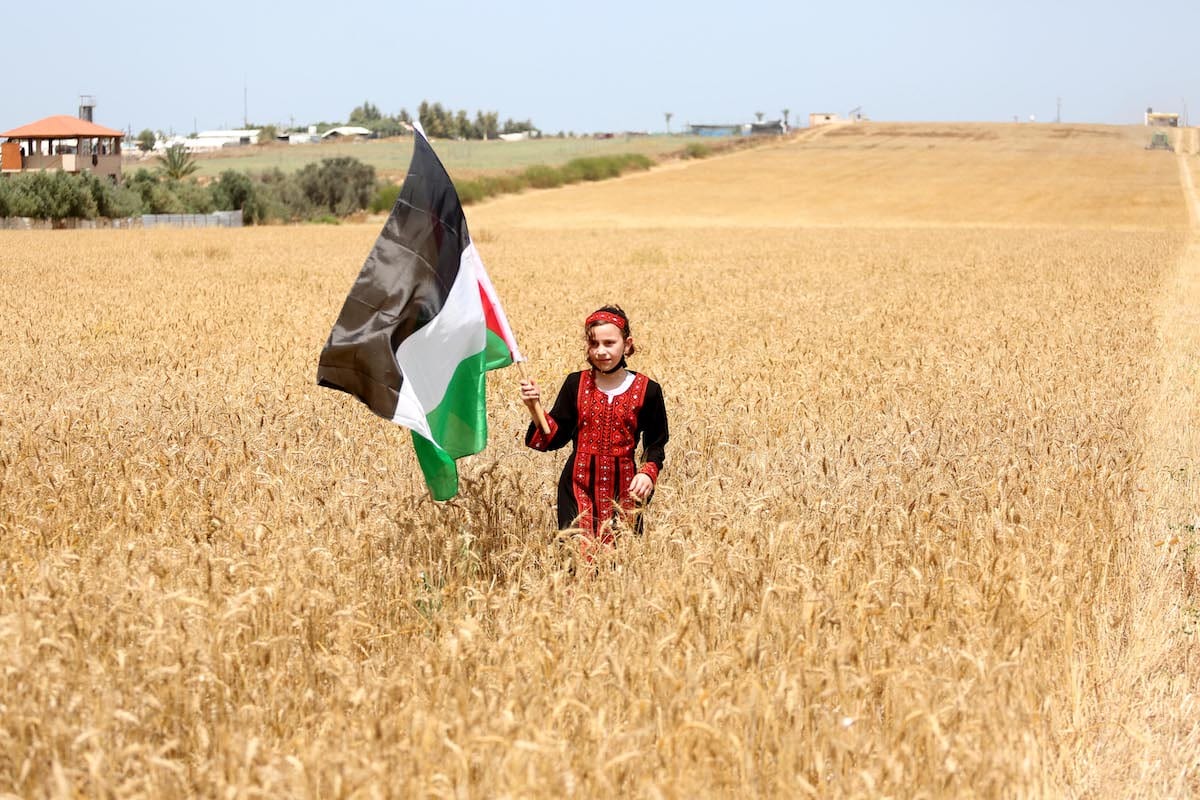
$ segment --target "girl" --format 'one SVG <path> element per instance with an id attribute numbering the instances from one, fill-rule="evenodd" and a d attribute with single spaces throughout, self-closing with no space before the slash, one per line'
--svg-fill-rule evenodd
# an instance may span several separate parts
<path id="1" fill-rule="evenodd" d="M 585 536 L 609 545 L 615 538 L 614 526 L 628 525 L 628 516 L 634 515 L 633 529 L 642 533 L 641 513 L 633 514 L 635 507 L 648 503 L 664 461 L 664 449 L 670 434 L 660 385 L 643 375 L 627 369 L 626 358 L 635 352 L 628 317 L 619 306 L 604 306 L 586 318 L 584 329 L 589 370 L 568 374 L 548 416 L 549 436 L 532 423 L 526 435 L 526 445 L 540 451 L 556 450 L 573 441 L 574 450 L 566 463 L 558 484 L 558 529 L 581 528 Z M 521 381 L 521 399 L 530 405 L 542 397 L 534 380 Z M 643 465 L 635 470 L 634 453 L 640 437 L 643 445 Z"/>

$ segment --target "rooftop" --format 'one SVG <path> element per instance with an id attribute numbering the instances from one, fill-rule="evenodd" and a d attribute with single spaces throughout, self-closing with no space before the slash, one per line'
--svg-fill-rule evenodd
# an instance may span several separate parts
<path id="1" fill-rule="evenodd" d="M 124 136 L 124 132 L 102 126 L 67 115 L 58 115 L 45 118 L 29 124 L 1 133 L 0 136 L 15 139 L 58 139 L 104 137 L 113 137 L 120 138 Z"/>

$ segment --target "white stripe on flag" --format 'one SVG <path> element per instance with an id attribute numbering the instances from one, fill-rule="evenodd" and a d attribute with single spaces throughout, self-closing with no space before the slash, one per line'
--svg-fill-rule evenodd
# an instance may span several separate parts
<path id="1" fill-rule="evenodd" d="M 465 250 L 455 281 L 440 312 L 432 320 L 401 343 L 396 354 L 403 378 L 393 422 L 409 427 L 433 441 L 426 417 L 444 398 L 453 374 L 463 360 L 482 351 L 486 344 L 486 328 L 473 261 Z"/>

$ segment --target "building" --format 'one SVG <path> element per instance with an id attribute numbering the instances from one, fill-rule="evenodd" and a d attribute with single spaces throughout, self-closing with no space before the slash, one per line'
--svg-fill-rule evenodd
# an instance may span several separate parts
<path id="1" fill-rule="evenodd" d="M 750 127 L 750 135 L 755 136 L 774 135 L 781 136 L 787 133 L 787 129 L 782 120 L 774 120 L 770 121 L 752 123 Z"/>
<path id="2" fill-rule="evenodd" d="M 368 128 L 356 126 L 339 126 L 328 130 L 321 134 L 321 138 L 327 140 L 343 138 L 348 139 L 365 139 L 370 137 L 372 133 Z"/>
<path id="3" fill-rule="evenodd" d="M 292 145 L 301 144 L 310 144 L 320 142 L 320 137 L 317 133 L 317 127 L 314 125 L 308 127 L 306 132 L 302 132 L 294 131 L 283 133 L 277 135 L 277 141 Z"/>
<path id="4" fill-rule="evenodd" d="M 809 114 L 809 127 L 816 127 L 821 125 L 838 123 L 842 120 L 837 113 L 827 112 L 813 112 Z"/>
<path id="5" fill-rule="evenodd" d="M 1145 115 L 1145 126 L 1168 127 L 1179 127 L 1180 118 L 1180 114 L 1168 112 L 1154 112 L 1152 108 L 1147 108 Z"/>
<path id="6" fill-rule="evenodd" d="M 98 125 L 88 120 L 64 115 L 45 118 L 0 134 L 0 138 L 5 140 L 0 146 L 0 172 L 11 173 L 42 171 L 61 171 L 75 174 L 90 173 L 119 181 L 121 176 L 121 142 L 124 136 L 123 132 Z"/>
<path id="7" fill-rule="evenodd" d="M 690 135 L 719 137 L 724 136 L 739 136 L 749 132 L 749 126 L 741 124 L 689 124 L 688 127 Z"/>
<path id="8" fill-rule="evenodd" d="M 176 146 L 182 146 L 189 152 L 209 152 L 228 147 L 246 146 L 259 143 L 260 129 L 238 129 L 236 130 L 209 130 L 200 132 L 188 137 L 177 136 L 156 142 L 154 150 L 159 151 Z"/>

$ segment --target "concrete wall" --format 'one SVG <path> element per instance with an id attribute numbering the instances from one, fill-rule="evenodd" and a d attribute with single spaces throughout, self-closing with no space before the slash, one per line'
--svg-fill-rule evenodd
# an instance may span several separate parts
<path id="1" fill-rule="evenodd" d="M 121 174 L 121 155 L 99 155 L 85 156 L 74 154 L 50 155 L 35 154 L 24 157 L 24 171 L 60 170 L 71 173 L 88 172 L 100 176 L 111 176 L 119 179 Z"/>
<path id="2" fill-rule="evenodd" d="M 0 217 L 0 230 L 22 230 L 142 228 L 169 227 L 173 228 L 188 227 L 243 227 L 243 211 L 232 211 L 216 212 L 207 215 L 193 214 L 175 214 L 145 215 L 122 219 L 70 219 L 54 220 L 19 217 Z"/>

